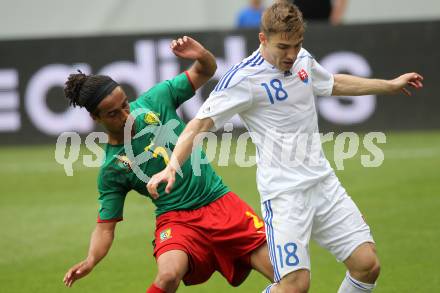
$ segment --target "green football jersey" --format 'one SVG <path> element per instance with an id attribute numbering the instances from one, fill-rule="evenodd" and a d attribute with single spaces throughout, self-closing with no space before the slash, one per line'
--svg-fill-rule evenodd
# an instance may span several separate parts
<path id="1" fill-rule="evenodd" d="M 202 164 L 197 160 L 206 157 L 200 147 L 195 149 L 190 157 L 181 168 L 184 177 L 177 174 L 171 193 L 165 193 L 165 183 L 158 186 L 159 198 L 155 200 L 150 197 L 146 188 L 146 184 L 153 175 L 163 170 L 166 166 L 179 136 L 183 131 L 185 124 L 176 113 L 176 109 L 184 102 L 194 95 L 194 90 L 187 74 L 183 73 L 170 80 L 159 83 L 130 104 L 131 115 L 135 118 L 134 122 L 135 134 L 131 139 L 130 144 L 113 145 L 107 144 L 105 161 L 100 170 L 98 180 L 99 200 L 100 204 L 98 218 L 98 222 L 122 220 L 124 203 L 126 195 L 130 190 L 135 190 L 140 194 L 150 198 L 156 207 L 156 216 L 172 210 L 190 210 L 199 208 L 208 204 L 230 191 L 209 164 Z"/>

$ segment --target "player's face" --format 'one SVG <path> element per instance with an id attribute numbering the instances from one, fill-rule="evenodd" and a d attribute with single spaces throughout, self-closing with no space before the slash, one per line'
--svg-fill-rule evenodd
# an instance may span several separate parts
<path id="1" fill-rule="evenodd" d="M 281 33 L 273 34 L 267 37 L 264 33 L 260 33 L 259 37 L 263 48 L 262 47 L 263 52 L 262 53 L 264 58 L 270 63 L 279 69 L 283 71 L 287 71 L 291 69 L 302 46 L 303 39 L 303 31 L 293 35 L 289 35 L 285 33 Z"/>
<path id="2" fill-rule="evenodd" d="M 120 86 L 118 86 L 106 97 L 99 103 L 98 107 L 98 111 L 99 111 L 97 115 L 92 115 L 93 119 L 94 119 L 100 123 L 106 128 L 109 133 L 118 135 L 123 134 L 124 130 L 125 123 L 130 113 L 129 108 L 128 98 L 125 93 Z"/>

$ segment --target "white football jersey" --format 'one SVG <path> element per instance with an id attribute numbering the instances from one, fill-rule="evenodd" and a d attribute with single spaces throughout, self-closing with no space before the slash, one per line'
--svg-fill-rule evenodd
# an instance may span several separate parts
<path id="1" fill-rule="evenodd" d="M 301 49 L 295 62 L 290 71 L 286 72 L 281 71 L 263 59 L 258 50 L 238 64 L 234 66 L 224 75 L 197 114 L 196 118 L 201 119 L 209 117 L 214 121 L 214 130 L 218 129 L 234 115 L 238 114 L 249 132 L 257 151 L 257 184 L 263 202 L 290 191 L 306 189 L 331 174 L 333 171 L 322 150 L 318 128 L 317 115 L 315 104 L 315 96 L 331 96 L 334 81 L 333 76 L 322 67 L 318 63 L 305 49 Z"/>

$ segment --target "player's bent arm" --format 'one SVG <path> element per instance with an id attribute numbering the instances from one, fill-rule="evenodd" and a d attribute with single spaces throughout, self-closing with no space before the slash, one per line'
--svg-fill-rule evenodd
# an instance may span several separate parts
<path id="1" fill-rule="evenodd" d="M 108 252 L 110 248 L 114 238 L 114 233 L 116 225 L 116 222 L 109 222 L 107 223 L 97 223 L 91 237 L 88 255 L 86 259 L 70 268 L 65 275 L 63 280 L 66 286 L 71 287 L 75 281 L 88 275 L 99 262 L 99 261 L 103 259 Z"/>
<path id="2" fill-rule="evenodd" d="M 187 72 L 194 88 L 195 91 L 199 88 L 214 75 L 217 67 L 214 55 L 203 47 L 200 43 L 188 36 L 184 36 L 172 41 L 170 47 L 175 55 L 182 58 L 193 60 L 195 61 L 191 67 Z"/>
<path id="3" fill-rule="evenodd" d="M 205 48 L 200 54 L 200 56 L 191 67 L 187 72 L 188 72 L 190 78 L 195 90 L 199 88 L 209 80 L 214 74 L 217 68 L 216 60 L 212 53 Z"/>

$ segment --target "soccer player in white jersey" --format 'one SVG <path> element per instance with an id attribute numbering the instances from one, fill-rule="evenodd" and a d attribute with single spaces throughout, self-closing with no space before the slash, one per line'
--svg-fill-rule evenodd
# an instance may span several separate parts
<path id="1" fill-rule="evenodd" d="M 261 198 L 262 213 L 265 219 L 268 244 L 276 282 L 268 286 L 264 292 L 307 292 L 310 284 L 310 268 L 309 241 L 311 237 L 348 267 L 338 293 L 370 292 L 374 289 L 380 268 L 369 226 L 365 223 L 359 210 L 342 186 L 324 155 L 320 144 L 313 143 L 318 132 L 317 115 L 314 100 L 316 96 L 348 96 L 373 94 L 382 95 L 402 92 L 411 95 L 406 87 L 421 88 L 423 77 L 416 73 L 408 73 L 391 80 L 369 79 L 342 74 L 331 74 L 321 67 L 308 51 L 302 48 L 304 25 L 300 11 L 293 5 L 283 0 L 274 4 L 264 12 L 259 36 L 260 46 L 253 54 L 229 70 L 219 82 L 194 119 L 189 123 L 179 139 L 167 168 L 152 177 L 147 186 L 151 196 L 157 196 L 156 187 L 161 183 L 166 183 L 166 191 L 170 191 L 174 182 L 176 170 L 188 157 L 193 147 L 194 139 L 201 132 L 218 129 L 235 114 L 239 115 L 257 147 L 257 183 Z M 305 136 L 306 147 L 300 148 L 301 141 Z"/>

